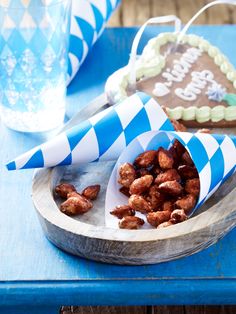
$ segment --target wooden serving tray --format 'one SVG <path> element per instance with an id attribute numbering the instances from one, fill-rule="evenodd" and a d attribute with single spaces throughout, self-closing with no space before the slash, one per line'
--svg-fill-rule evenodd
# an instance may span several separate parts
<path id="1" fill-rule="evenodd" d="M 150 264 L 168 261 L 195 253 L 209 246 L 222 237 L 236 225 L 236 207 L 235 203 L 236 193 L 236 175 L 232 176 L 189 220 L 163 229 L 131 230 L 112 229 L 105 226 L 104 208 L 106 187 L 115 162 L 100 162 L 81 166 L 71 166 L 43 169 L 36 171 L 33 179 L 32 198 L 43 229 L 47 238 L 58 247 L 70 253 L 83 257 L 107 263 L 137 265 Z M 69 182 L 75 185 L 79 191 L 91 184 L 101 184 L 101 190 L 99 197 L 94 203 L 94 208 L 86 214 L 74 217 L 70 217 L 60 212 L 58 205 L 60 201 L 53 193 L 55 186 L 61 182 Z M 69 128 L 92 115 L 106 105 L 106 99 L 103 94 L 93 102 L 68 123 L 64 128 Z M 231 133 L 236 130 L 221 130 L 221 132 Z"/>

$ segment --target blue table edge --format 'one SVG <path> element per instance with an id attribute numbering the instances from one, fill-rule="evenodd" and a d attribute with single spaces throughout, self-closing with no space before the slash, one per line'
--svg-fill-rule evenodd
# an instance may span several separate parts
<path id="1" fill-rule="evenodd" d="M 0 282 L 0 306 L 5 306 L 9 305 L 21 306 L 35 302 L 34 305 L 41 306 L 45 304 L 53 306 L 68 305 L 74 304 L 79 305 L 129 305 L 174 305 L 215 304 L 234 304 L 236 292 L 236 278 L 226 279 L 228 280 L 218 278 L 198 279 L 186 279 L 177 280 L 167 279 L 157 280 L 109 280 L 51 281 L 42 281 Z M 132 291 L 132 295 L 128 298 L 123 291 Z M 37 294 L 37 301 L 34 300 Z M 109 295 L 106 291 L 110 291 Z"/>

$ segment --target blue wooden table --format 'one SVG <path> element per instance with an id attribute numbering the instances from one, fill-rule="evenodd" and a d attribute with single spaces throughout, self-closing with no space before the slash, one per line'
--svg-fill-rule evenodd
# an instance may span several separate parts
<path id="1" fill-rule="evenodd" d="M 75 257 L 61 251 L 55 247 L 44 237 L 30 198 L 31 188 L 32 171 L 7 172 L 3 165 L 7 161 L 43 141 L 46 136 L 36 135 L 28 135 L 11 131 L 0 125 L 1 129 L 0 178 L 0 303 L 1 314 L 5 310 L 8 314 L 12 313 L 17 314 L 39 313 L 50 314 L 57 313 L 60 305 L 118 305 L 191 304 L 236 304 L 236 229 L 232 231 L 215 245 L 193 256 L 166 263 L 149 266 L 124 266 L 106 265 Z M 68 116 L 72 116 L 88 102 L 103 91 L 104 84 L 108 75 L 121 66 L 127 63 L 131 42 L 136 31 L 135 27 L 122 29 L 107 29 L 88 57 L 76 78 L 72 83 L 68 92 Z M 199 26 L 192 28 L 193 32 L 204 36 L 219 47 L 231 60 L 236 67 L 236 47 L 235 42 L 236 26 L 214 26 L 203 27 Z M 149 28 L 146 33 L 141 47 L 145 41 L 159 32 L 162 28 Z"/>

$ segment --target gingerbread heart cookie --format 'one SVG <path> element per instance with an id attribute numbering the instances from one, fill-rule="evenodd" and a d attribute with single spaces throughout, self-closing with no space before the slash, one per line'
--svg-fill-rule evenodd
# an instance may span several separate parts
<path id="1" fill-rule="evenodd" d="M 163 33 L 158 36 L 150 40 L 144 49 L 142 54 L 136 63 L 136 89 L 147 93 L 156 98 L 160 105 L 164 106 L 170 118 L 179 120 L 187 126 L 192 127 L 225 127 L 236 126 L 236 71 L 225 56 L 220 51 L 217 47 L 213 46 L 206 40 L 196 35 L 184 35 L 179 42 L 178 33 Z M 128 66 L 114 73 L 107 81 L 106 88 L 109 100 L 113 103 L 127 96 L 134 92 L 129 83 L 130 68 Z"/>

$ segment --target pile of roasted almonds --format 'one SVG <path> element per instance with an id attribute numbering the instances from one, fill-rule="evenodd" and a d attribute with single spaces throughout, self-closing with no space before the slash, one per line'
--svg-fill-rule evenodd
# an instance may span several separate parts
<path id="1" fill-rule="evenodd" d="M 188 218 L 188 214 L 194 207 L 197 201 L 200 190 L 200 185 L 198 173 L 187 150 L 176 140 L 171 148 L 167 150 L 160 148 L 156 151 L 152 150 L 143 153 L 136 158 L 133 164 L 127 163 L 123 164 L 119 170 L 120 177 L 119 182 L 122 186 L 119 191 L 129 197 L 128 205 L 120 205 L 113 209 L 110 213 L 120 219 L 119 223 L 119 227 L 123 229 L 138 229 L 145 223 L 143 219 L 135 216 L 136 211 L 140 212 L 146 215 L 148 223 L 156 228 L 161 228 L 182 222 Z M 60 204 L 60 210 L 67 215 L 78 215 L 83 214 L 90 210 L 93 206 L 91 201 L 97 198 L 101 186 L 97 184 L 86 187 L 81 193 L 77 192 L 74 185 L 67 183 L 63 183 L 55 187 L 55 193 L 62 198 L 66 200 Z M 171 120 L 175 130 L 182 132 L 186 131 L 185 126 L 175 120 Z M 198 133 L 210 133 L 209 129 L 199 129 Z"/>
<path id="2" fill-rule="evenodd" d="M 123 229 L 138 229 L 146 222 L 142 219 L 134 215 L 136 211 L 146 215 L 147 222 L 155 228 L 160 228 L 179 223 L 187 219 L 188 215 L 195 206 L 200 192 L 200 184 L 197 170 L 188 152 L 178 140 L 175 140 L 172 146 L 167 150 L 161 147 L 157 150 L 149 150 L 139 155 L 135 160 L 133 164 L 125 163 L 120 166 L 119 173 L 119 182 L 122 186 L 120 191 L 129 197 L 128 201 L 128 205 L 121 205 L 112 210 L 110 213 L 120 219 L 119 223 L 119 227 Z"/>
<path id="3" fill-rule="evenodd" d="M 81 193 L 77 192 L 75 186 L 71 184 L 67 183 L 63 183 L 61 184 L 56 186 L 55 191 L 55 193 L 61 197 L 62 198 L 67 200 L 60 204 L 60 210 L 64 213 L 68 215 L 74 215 L 83 214 L 85 213 L 93 207 L 92 200 L 96 199 L 100 190 L 100 185 L 92 185 L 85 188 Z"/>

